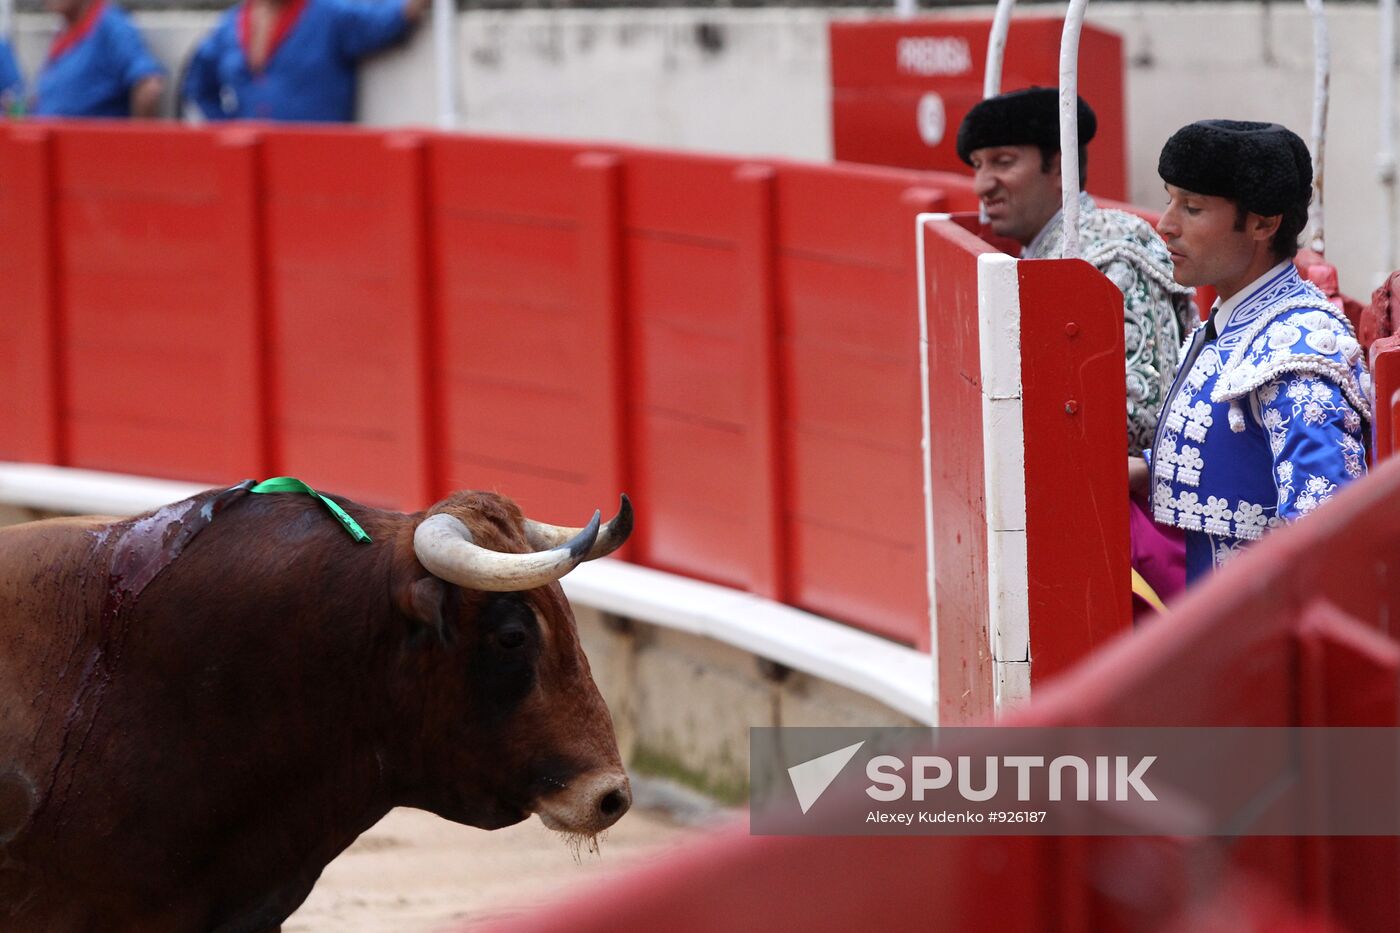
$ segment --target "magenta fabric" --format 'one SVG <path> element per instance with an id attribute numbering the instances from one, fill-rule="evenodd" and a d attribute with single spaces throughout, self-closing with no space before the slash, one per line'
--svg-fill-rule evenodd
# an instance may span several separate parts
<path id="1" fill-rule="evenodd" d="M 1185 545 L 1183 531 L 1158 524 L 1153 521 L 1145 504 L 1136 498 L 1130 496 L 1130 544 L 1131 564 L 1165 604 L 1185 588 Z M 1135 617 L 1140 615 L 1146 603 L 1134 597 Z"/>

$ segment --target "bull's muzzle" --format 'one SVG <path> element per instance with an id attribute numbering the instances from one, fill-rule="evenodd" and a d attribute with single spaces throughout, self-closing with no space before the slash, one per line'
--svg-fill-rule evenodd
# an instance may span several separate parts
<path id="1" fill-rule="evenodd" d="M 624 772 L 608 771 L 585 776 L 570 782 L 567 787 L 539 801 L 537 808 L 541 821 L 548 828 L 563 832 L 591 835 L 601 832 L 616 823 L 630 808 L 632 800 L 630 784 Z"/>

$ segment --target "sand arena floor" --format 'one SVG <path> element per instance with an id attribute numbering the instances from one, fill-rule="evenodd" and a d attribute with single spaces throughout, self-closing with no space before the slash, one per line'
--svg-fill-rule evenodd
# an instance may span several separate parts
<path id="1" fill-rule="evenodd" d="M 521 913 L 591 886 L 666 852 L 677 851 L 703 834 L 703 829 L 681 822 L 665 809 L 635 807 L 602 839 L 599 853 L 579 852 L 577 859 L 560 835 L 547 829 L 535 817 L 515 826 L 492 832 L 456 825 L 419 810 L 394 810 L 328 866 L 308 900 L 283 924 L 284 933 L 428 933 Z"/>

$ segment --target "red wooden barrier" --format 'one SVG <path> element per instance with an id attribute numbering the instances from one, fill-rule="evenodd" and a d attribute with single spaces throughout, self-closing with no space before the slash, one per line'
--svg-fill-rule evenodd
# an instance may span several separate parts
<path id="1" fill-rule="evenodd" d="M 792 597 L 787 516 L 789 499 L 788 460 L 783 430 L 787 407 L 783 394 L 784 358 L 781 351 L 777 285 L 776 170 L 768 165 L 739 165 L 734 174 L 741 201 L 738 237 L 739 263 L 735 271 L 739 281 L 743 342 L 746 352 L 740 363 L 745 395 L 749 402 L 748 455 L 752 470 L 750 478 L 751 510 L 750 588 L 761 595 L 787 603 Z"/>
<path id="2" fill-rule="evenodd" d="M 1029 619 L 1034 683 L 1038 684 L 1064 670 L 1129 623 L 1131 616 L 1125 430 L 1123 296 L 1108 279 L 1084 261 L 1052 260 L 1019 262 L 1021 376 L 1024 394 L 1023 402 Z"/>
<path id="3" fill-rule="evenodd" d="M 775 430 L 774 360 L 767 328 L 771 320 L 771 182 L 751 173 L 741 179 L 738 162 L 724 158 L 628 152 L 623 176 L 625 301 L 632 334 L 635 367 L 629 412 L 634 485 L 649 504 L 646 562 L 740 588 L 779 592 L 783 585 L 771 557 L 780 537 L 775 528 L 776 465 L 766 461 Z"/>
<path id="4" fill-rule="evenodd" d="M 531 516 L 556 523 L 581 524 L 592 510 L 614 502 L 620 488 L 638 492 L 638 505 L 651 511 L 645 492 L 629 481 L 618 393 L 625 384 L 624 345 L 618 278 L 616 169 L 605 154 L 589 157 L 569 145 L 435 135 L 428 148 L 430 270 L 433 284 L 433 382 L 440 401 L 440 429 L 432 441 L 443 461 L 442 482 L 448 488 L 494 488 L 517 499 Z"/>
<path id="5" fill-rule="evenodd" d="M 433 474 L 426 331 L 426 248 L 423 147 L 416 136 L 342 131 L 278 131 L 262 140 L 266 289 L 270 315 L 267 347 L 273 386 L 270 423 L 276 473 L 316 478 L 316 484 L 370 504 L 416 509 L 432 503 L 438 482 Z"/>
<path id="6" fill-rule="evenodd" d="M 45 128 L 21 125 L 0 126 L 0 284 L 5 294 L 4 311 L 0 315 L 0 459 L 61 463 L 65 461 L 61 419 L 62 403 L 60 393 L 63 382 L 60 352 L 62 337 L 56 310 L 53 259 L 51 137 Z"/>
<path id="7" fill-rule="evenodd" d="M 593 479 L 581 497 L 604 507 L 619 490 L 635 490 L 635 471 L 631 463 L 629 405 L 634 349 L 626 317 L 623 266 L 621 158 L 611 152 L 581 151 L 572 158 L 578 193 L 579 220 L 577 316 L 589 330 L 588 357 L 576 389 L 579 407 L 589 423 L 588 447 L 576 451 L 581 462 L 588 463 Z M 634 531 L 628 545 L 616 556 L 631 560 L 646 547 L 648 531 L 644 525 Z M 589 507 L 585 502 L 583 509 L 573 513 L 587 516 Z"/>
<path id="8" fill-rule="evenodd" d="M 966 229 L 976 220 L 970 215 L 925 225 L 926 300 L 929 309 L 930 389 L 935 425 L 932 447 L 940 723 L 978 721 L 1071 665 L 1126 624 L 1130 616 L 1124 429 L 1122 294 L 1096 270 L 1080 261 L 992 261 L 997 252 Z"/>
<path id="9" fill-rule="evenodd" d="M 800 165 L 488 138 L 255 128 L 220 131 L 85 124 L 6 128 L 0 201 L 17 314 L 6 316 L 18 405 L 1 408 L 7 456 L 218 483 L 247 475 L 293 474 L 368 502 L 414 508 L 453 487 L 497 488 L 543 519 L 574 524 L 627 489 L 646 517 L 628 550 L 631 559 L 770 596 L 926 649 L 930 640 L 924 570 L 914 218 L 918 212 L 973 203 L 967 178 L 886 169 Z M 975 675 L 983 631 L 949 644 L 950 684 Z M 967 479 L 982 466 L 976 436 L 946 447 L 966 461 L 939 467 Z M 940 325 L 975 308 L 975 289 L 934 308 Z M 939 421 L 945 438 L 977 423 Z M 958 718 L 981 706 L 973 689 Z M 935 394 L 957 394 L 966 383 L 956 380 Z M 953 370 L 937 359 L 935 382 Z"/>
<path id="10" fill-rule="evenodd" d="M 956 129 L 972 106 L 981 100 L 991 19 L 919 19 L 859 22 L 835 21 L 830 26 L 833 150 L 837 159 L 964 174 L 968 171 L 955 152 Z M 1121 37 L 1088 24 L 1082 31 L 1079 61 L 1079 92 L 1096 111 L 1099 131 L 1088 147 L 1089 189 L 1122 199 L 1127 193 L 1123 50 Z M 1056 87 L 1062 20 L 1020 16 L 1012 22 L 1006 46 L 1002 86 L 1007 91 L 1036 85 Z M 970 211 L 976 204 L 958 203 L 951 208 Z"/>
<path id="11" fill-rule="evenodd" d="M 793 602 L 821 614 L 860 622 L 873 631 L 926 648 L 929 641 L 924 565 L 916 256 L 913 246 L 914 219 L 919 212 L 946 208 L 943 192 L 917 183 L 935 179 L 888 171 L 783 164 L 778 172 L 777 271 L 787 467 L 791 483 L 788 507 Z"/>
<path id="12" fill-rule="evenodd" d="M 1098 653 L 1072 675 L 1046 689 L 1019 724 L 1092 723 L 1099 725 L 1262 725 L 1394 726 L 1400 723 L 1400 653 L 1391 622 L 1400 606 L 1400 582 L 1390 565 L 1400 553 L 1400 463 L 1388 462 L 1309 518 L 1251 548 L 1221 574 L 1184 596 L 1168 619 Z M 1265 872 L 1308 907 L 1329 913 L 1344 929 L 1400 930 L 1400 898 L 1383 879 L 1400 871 L 1400 847 L 1394 837 L 1330 839 L 1249 839 L 1235 856 Z"/>
<path id="13" fill-rule="evenodd" d="M 255 211 L 255 139 L 244 131 L 191 131 L 70 123 L 52 129 L 52 162 L 57 249 L 54 256 L 63 333 L 66 413 L 70 465 L 145 475 L 216 482 L 268 472 L 263 440 L 262 381 Z"/>
<path id="14" fill-rule="evenodd" d="M 692 847 L 685 853 L 610 882 L 591 893 L 527 914 L 472 927 L 499 933 L 545 933 L 666 930 L 678 933 L 708 933 L 715 930 L 797 930 L 830 933 L 858 930 L 907 931 L 946 930 L 964 933 L 1106 933 L 1150 930 L 1174 933 L 1340 933 L 1345 928 L 1300 912 L 1283 890 L 1245 869 L 1137 839 L 1115 839 L 1089 862 L 1080 839 L 1044 837 L 958 838 L 749 837 L 737 828 Z"/>
<path id="15" fill-rule="evenodd" d="M 926 297 L 928 304 L 930 357 L 929 395 L 939 415 L 931 449 L 933 486 L 935 578 L 938 625 L 937 660 L 939 723 L 962 724 L 990 719 L 994 709 L 992 689 L 994 675 L 988 626 L 987 550 L 988 546 L 982 429 L 982 391 L 979 334 L 977 256 L 996 251 L 972 233 L 954 224 L 925 224 Z"/>

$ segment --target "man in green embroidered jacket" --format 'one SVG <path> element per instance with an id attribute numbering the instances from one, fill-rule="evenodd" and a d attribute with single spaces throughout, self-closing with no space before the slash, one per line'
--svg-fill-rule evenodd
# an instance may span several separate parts
<path id="1" fill-rule="evenodd" d="M 1169 253 L 1149 223 L 1123 211 L 1099 208 L 1085 192 L 1086 145 L 1096 133 L 1096 116 L 1081 98 L 1078 103 L 1080 186 L 1080 240 L 1084 258 L 1100 270 L 1124 294 L 1124 315 L 1128 453 L 1134 456 L 1151 443 L 1159 412 L 1170 388 L 1184 334 L 1194 313 L 1189 290 L 1175 283 Z M 1058 91 L 1050 88 L 1029 88 L 992 97 L 974 106 L 958 128 L 957 147 L 960 158 L 975 170 L 975 188 L 993 232 L 1023 244 L 1021 259 L 1059 258 L 1063 245 L 1059 140 Z"/>

